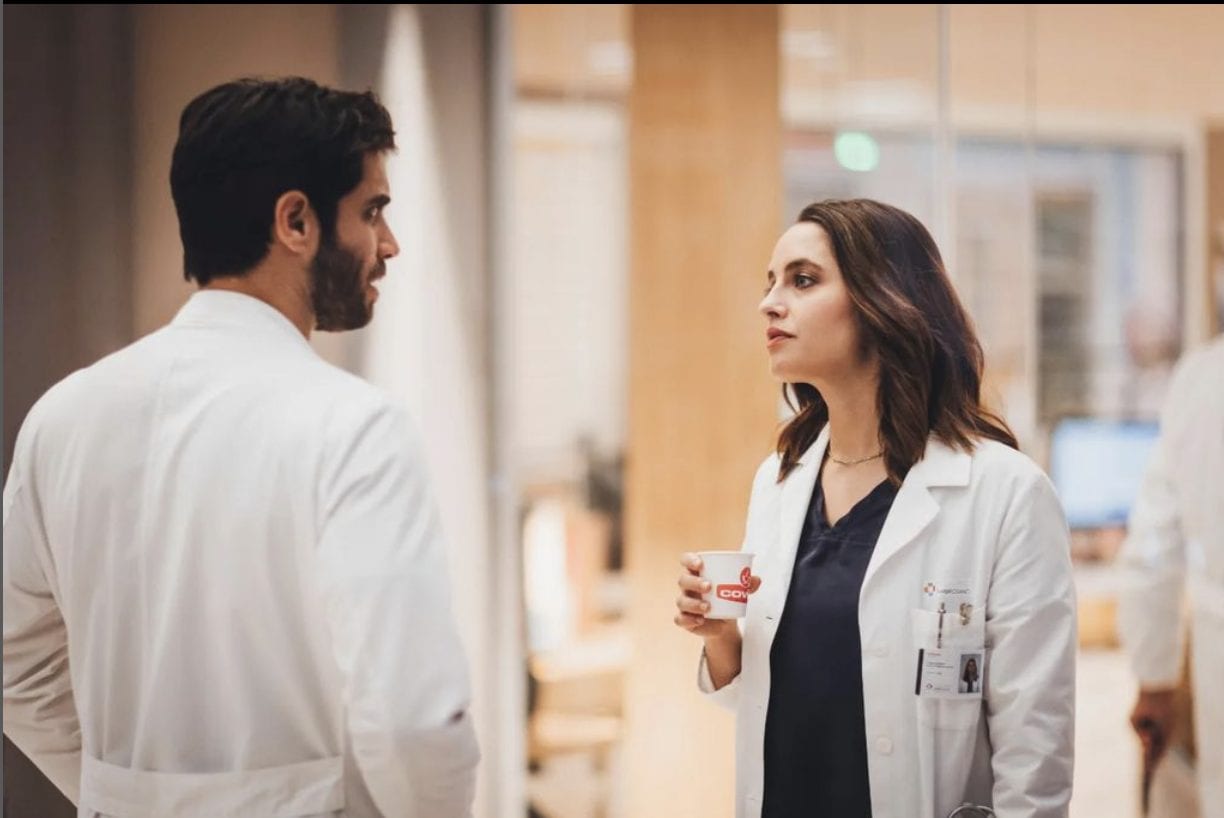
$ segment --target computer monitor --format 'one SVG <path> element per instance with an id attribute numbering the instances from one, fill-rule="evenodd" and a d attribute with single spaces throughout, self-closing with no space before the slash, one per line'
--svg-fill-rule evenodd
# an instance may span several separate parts
<path id="1" fill-rule="evenodd" d="M 1154 421 L 1117 421 L 1087 418 L 1067 418 L 1057 424 L 1052 437 L 1051 458 L 1051 478 L 1060 496 L 1071 529 L 1088 529 L 1126 525 L 1145 473 L 1146 467 L 1158 434 L 1158 424 Z"/>

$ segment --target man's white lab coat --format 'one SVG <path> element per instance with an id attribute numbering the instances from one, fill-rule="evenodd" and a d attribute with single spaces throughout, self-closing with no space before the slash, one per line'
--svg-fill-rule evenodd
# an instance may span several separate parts
<path id="1" fill-rule="evenodd" d="M 232 292 L 196 293 L 167 327 L 63 380 L 38 401 L 22 425 L 4 492 L 4 731 L 87 816 L 268 817 L 388 815 L 440 818 L 470 814 L 478 752 L 470 719 L 468 669 L 452 622 L 445 555 L 419 449 L 403 413 L 375 388 L 321 360 L 287 318 L 263 301 Z"/>
<path id="2" fill-rule="evenodd" d="M 866 570 L 858 605 L 869 780 L 873 818 L 943 818 L 964 802 L 993 807 L 999 818 L 1065 818 L 1072 792 L 1076 617 L 1068 532 L 1062 508 L 1048 479 L 1027 457 L 995 441 L 980 442 L 972 454 L 952 449 L 932 438 L 898 491 Z M 828 439 L 827 427 L 780 485 L 776 454 L 763 463 L 754 482 L 743 549 L 756 553 L 752 570 L 763 582 L 750 598 L 743 622 L 742 673 L 716 691 L 702 657 L 698 685 L 717 702 L 736 711 L 737 818 L 760 818 L 764 787 L 764 741 L 770 689 L 770 653 L 787 598 L 799 537 Z M 919 652 L 940 646 L 983 657 L 981 698 L 931 699 L 916 695 Z M 958 615 L 962 602 L 970 606 L 965 622 Z M 939 636 L 941 601 L 948 611 Z"/>
<path id="3" fill-rule="evenodd" d="M 1174 687 L 1181 678 L 1183 648 L 1182 625 L 1183 593 L 1188 588 L 1191 614 L 1193 684 L 1200 807 L 1202 818 L 1224 818 L 1224 548 L 1224 339 L 1223 335 L 1209 345 L 1186 356 L 1173 375 L 1161 421 L 1161 432 L 1129 523 L 1128 536 L 1118 558 L 1127 584 L 1118 607 L 1119 632 L 1141 686 Z"/>

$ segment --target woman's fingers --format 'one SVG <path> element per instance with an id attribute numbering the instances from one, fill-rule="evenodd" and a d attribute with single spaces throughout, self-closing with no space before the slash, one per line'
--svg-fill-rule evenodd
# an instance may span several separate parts
<path id="1" fill-rule="evenodd" d="M 686 553 L 681 556 L 680 561 L 683 567 L 691 574 L 695 576 L 700 574 L 703 566 L 701 558 L 694 554 L 690 553 Z"/>
<path id="2" fill-rule="evenodd" d="M 705 614 L 709 609 L 709 604 L 700 599 L 685 595 L 676 598 L 676 605 L 679 611 L 701 616 Z"/>
<path id="3" fill-rule="evenodd" d="M 702 616 L 685 613 L 678 613 L 674 618 L 675 624 L 687 630 L 693 630 L 705 624 L 706 620 Z"/>
<path id="4" fill-rule="evenodd" d="M 694 553 L 684 553 L 679 560 L 686 572 L 678 577 L 677 584 L 683 594 L 676 599 L 677 612 L 673 619 L 676 625 L 690 631 L 696 631 L 711 622 L 704 617 L 710 611 L 710 605 L 702 596 L 710 593 L 712 586 L 711 582 L 700 576 L 703 566 L 701 558 Z M 762 584 L 760 576 L 749 576 L 747 590 L 750 594 L 756 592 Z"/>
<path id="5" fill-rule="evenodd" d="M 698 576 L 683 574 L 678 578 L 678 586 L 687 593 L 700 594 L 710 591 L 710 583 L 704 579 Z"/>

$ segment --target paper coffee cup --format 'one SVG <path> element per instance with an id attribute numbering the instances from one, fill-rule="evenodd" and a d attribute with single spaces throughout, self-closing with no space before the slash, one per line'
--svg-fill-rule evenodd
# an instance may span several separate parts
<path id="1" fill-rule="evenodd" d="M 701 596 L 711 607 L 704 615 L 706 619 L 733 619 L 745 616 L 753 553 L 741 551 L 706 551 L 697 553 L 703 563 L 701 577 L 711 584 L 711 590 Z"/>

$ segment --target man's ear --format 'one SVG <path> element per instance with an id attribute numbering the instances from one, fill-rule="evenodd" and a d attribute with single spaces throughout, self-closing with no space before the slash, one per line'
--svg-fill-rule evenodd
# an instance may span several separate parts
<path id="1" fill-rule="evenodd" d="M 272 235 L 274 242 L 281 244 L 294 253 L 310 255 L 316 250 L 319 229 L 317 217 L 306 195 L 300 191 L 292 190 L 280 195 L 275 205 Z"/>

